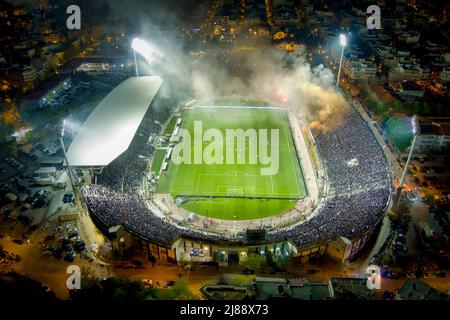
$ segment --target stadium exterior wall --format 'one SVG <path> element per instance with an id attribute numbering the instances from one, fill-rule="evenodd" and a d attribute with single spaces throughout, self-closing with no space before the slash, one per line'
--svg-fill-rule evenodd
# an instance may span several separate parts
<path id="1" fill-rule="evenodd" d="M 147 259 L 154 257 L 159 260 L 175 263 L 180 262 L 180 254 L 173 245 L 180 239 L 186 242 L 196 243 L 202 246 L 208 246 L 211 255 L 217 250 L 229 252 L 260 252 L 262 247 L 265 252 L 270 246 L 274 248 L 283 241 L 267 242 L 255 244 L 245 243 L 245 241 L 233 242 L 228 242 L 222 241 L 213 243 L 208 241 L 203 241 L 181 237 L 174 240 L 172 244 L 162 244 L 142 236 L 125 227 L 125 229 L 131 236 L 134 248 L 145 255 Z M 366 246 L 378 232 L 382 220 L 384 216 L 382 216 L 379 221 L 363 232 L 359 235 L 351 239 L 341 237 L 337 237 L 310 245 L 304 246 L 296 246 L 288 240 L 284 241 L 288 246 L 296 248 L 291 251 L 293 257 L 301 263 L 309 261 L 309 259 L 319 257 L 326 254 L 342 262 L 354 259 Z M 100 220 L 87 206 L 91 217 L 97 226 L 106 237 L 110 239 L 109 231 L 109 227 Z"/>
<path id="2" fill-rule="evenodd" d="M 177 262 L 176 251 L 169 246 L 160 244 L 145 238 L 125 227 L 126 232 L 130 234 L 132 241 L 133 247 L 145 255 L 148 260 L 152 256 L 157 259 L 170 262 L 175 263 Z M 112 240 L 112 236 L 109 232 L 109 227 L 104 223 L 93 213 L 91 209 L 87 206 L 88 210 L 93 221 L 99 230 L 110 240 Z"/>
<path id="3" fill-rule="evenodd" d="M 327 252 L 330 256 L 342 262 L 345 262 L 356 258 L 359 253 L 365 248 L 367 244 L 371 242 L 378 233 L 381 224 L 382 218 L 378 222 L 361 234 L 351 240 L 347 238 L 342 237 L 338 237 L 328 243 Z"/>
<path id="4" fill-rule="evenodd" d="M 327 241 L 320 242 L 306 246 L 297 246 L 297 253 L 293 254 L 294 259 L 295 257 L 300 262 L 306 262 L 311 258 L 315 258 L 326 254 L 342 262 L 346 262 L 355 258 L 377 234 L 382 218 L 377 223 L 373 225 L 368 229 L 359 235 L 351 239 L 340 237 L 333 238 Z"/>
<path id="5" fill-rule="evenodd" d="M 150 257 L 154 257 L 158 260 L 167 261 L 167 262 L 176 263 L 178 262 L 176 251 L 174 248 L 164 245 L 158 244 L 154 242 L 140 236 L 132 231 L 128 230 L 132 237 L 134 246 L 137 250 L 145 255 L 148 260 Z"/>

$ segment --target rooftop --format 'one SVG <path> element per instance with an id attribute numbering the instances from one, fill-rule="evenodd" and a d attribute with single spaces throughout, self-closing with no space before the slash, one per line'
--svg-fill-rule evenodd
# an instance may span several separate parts
<path id="1" fill-rule="evenodd" d="M 280 298 L 285 299 L 312 300 L 323 300 L 330 299 L 333 297 L 328 282 L 310 282 L 309 280 L 301 278 L 299 279 L 291 279 L 289 280 L 277 278 L 271 278 L 255 277 L 256 298 L 257 300 L 278 299 Z"/>
<path id="2" fill-rule="evenodd" d="M 144 76 L 142 77 L 132 77 L 125 80 L 112 90 L 99 104 L 90 115 L 79 130 L 67 151 L 67 155 L 70 165 L 75 166 L 106 166 L 121 154 L 127 150 L 143 118 L 159 89 L 162 83 L 162 79 L 158 76 Z"/>
<path id="3" fill-rule="evenodd" d="M 45 96 L 48 92 L 54 88 L 62 82 L 70 78 L 70 75 L 60 74 L 50 78 L 41 84 L 35 89 L 22 97 L 22 99 L 27 100 L 38 100 Z"/>
<path id="4" fill-rule="evenodd" d="M 243 287 L 227 285 L 210 285 L 206 284 L 199 290 L 205 298 L 211 300 L 243 300 L 249 298 L 249 294 L 247 288 Z"/>
<path id="5" fill-rule="evenodd" d="M 354 297 L 359 300 L 366 300 L 370 299 L 373 294 L 372 290 L 368 289 L 367 284 L 367 278 L 332 278 L 330 281 L 334 294 L 338 298 L 344 298 L 349 296 Z"/>
<path id="6" fill-rule="evenodd" d="M 393 96 L 381 85 L 371 85 L 371 89 L 381 102 L 392 103 L 398 101 L 398 99 Z"/>
<path id="7" fill-rule="evenodd" d="M 420 135 L 436 135 L 438 136 L 443 135 L 447 136 L 450 135 L 450 117 L 420 117 L 418 118 L 420 129 Z"/>
<path id="8" fill-rule="evenodd" d="M 66 63 L 63 67 L 63 69 L 68 70 L 74 70 L 83 64 L 88 63 L 120 63 L 122 60 L 115 58 L 92 57 L 86 57 L 84 58 L 75 58 Z"/>
<path id="9" fill-rule="evenodd" d="M 446 297 L 441 294 L 436 290 L 425 283 L 418 279 L 408 279 L 403 285 L 400 289 L 396 299 L 401 300 L 446 300 Z"/>

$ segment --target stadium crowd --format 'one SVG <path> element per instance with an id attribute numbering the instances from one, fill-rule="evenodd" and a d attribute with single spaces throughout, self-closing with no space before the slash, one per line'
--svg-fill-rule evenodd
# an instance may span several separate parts
<path id="1" fill-rule="evenodd" d="M 363 119 L 352 108 L 347 114 L 343 124 L 326 132 L 313 132 L 317 148 L 326 170 L 331 192 L 316 210 L 316 214 L 310 219 L 300 224 L 280 230 L 272 230 L 266 234 L 269 241 L 288 239 L 299 245 L 307 245 L 320 241 L 325 241 L 338 236 L 343 236 L 351 239 L 371 227 L 383 217 L 390 193 L 390 181 L 388 168 L 382 151 Z M 85 186 L 84 191 L 90 211 L 107 226 L 122 224 L 129 229 L 147 238 L 162 244 L 171 245 L 174 239 L 179 236 L 211 242 L 222 241 L 237 241 L 241 243 L 245 240 L 184 228 L 176 225 L 172 222 L 153 213 L 143 198 L 139 198 L 137 191 L 145 173 L 146 164 L 143 158 L 152 154 L 153 150 L 147 146 L 148 137 L 153 132 L 159 132 L 162 127 L 158 124 L 164 122 L 170 114 L 155 114 L 155 108 L 149 108 L 149 114 L 144 119 L 129 149 L 105 168 L 99 177 L 97 185 Z"/>
<path id="2" fill-rule="evenodd" d="M 103 169 L 102 174 L 98 176 L 98 184 L 106 186 L 112 190 L 132 196 L 137 194 L 139 185 L 141 184 L 147 167 L 146 159 L 153 155 L 154 147 L 148 143 L 149 138 L 152 133 L 159 133 L 161 130 L 161 125 L 170 115 L 170 111 L 169 106 L 175 103 L 170 99 L 162 98 L 158 92 L 153 101 L 152 106 L 148 110 L 139 126 L 135 135 L 128 149 Z"/>
<path id="3" fill-rule="evenodd" d="M 308 245 L 315 242 L 328 240 L 337 236 L 343 236 L 351 239 L 369 228 L 382 218 L 388 202 L 390 191 L 390 180 L 388 168 L 383 152 L 364 121 L 355 110 L 350 109 L 341 125 L 326 132 L 313 132 L 317 148 L 327 172 L 331 194 L 317 210 L 316 215 L 305 223 L 280 231 L 273 231 L 268 234 L 269 239 L 274 240 L 280 237 L 291 240 L 298 245 Z"/>
<path id="4" fill-rule="evenodd" d="M 153 213 L 143 199 L 135 195 L 125 195 L 112 191 L 105 187 L 97 185 L 85 186 L 84 189 L 90 211 L 108 227 L 121 224 L 130 230 L 158 243 L 170 246 L 176 237 L 181 236 L 187 237 L 192 239 L 203 240 L 214 242 L 227 239 L 223 236 L 217 235 L 200 231 L 177 226 L 168 220 L 160 217 Z"/>
<path id="5" fill-rule="evenodd" d="M 389 177 L 387 165 L 383 153 L 367 125 L 357 112 L 352 109 L 346 114 L 346 118 L 339 128 L 326 132 L 320 132 L 314 133 L 316 143 L 325 166 L 330 177 L 330 187 L 335 189 L 340 192 L 353 190 L 374 184 L 384 188 L 389 186 Z"/>

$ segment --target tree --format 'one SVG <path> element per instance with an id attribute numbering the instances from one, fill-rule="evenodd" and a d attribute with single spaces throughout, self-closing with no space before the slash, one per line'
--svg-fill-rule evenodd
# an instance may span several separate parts
<path id="1" fill-rule="evenodd" d="M 254 280 L 254 276 L 250 275 L 238 274 L 232 276 L 232 282 L 234 285 L 241 286 L 250 286 L 252 283 L 253 278 Z"/>
<path id="2" fill-rule="evenodd" d="M 39 301 L 56 300 L 57 298 L 53 291 L 48 291 L 43 285 L 43 284 L 27 276 L 22 275 L 12 271 L 10 272 L 0 274 L 0 299 L 3 303 L 2 306 L 5 307 L 6 305 L 4 301 L 25 299 L 28 301 Z"/>
<path id="3" fill-rule="evenodd" d="M 244 266 L 251 270 L 256 271 L 260 269 L 261 267 L 261 258 L 258 254 L 252 253 L 250 254 L 249 254 L 247 258 L 243 263 Z"/>
<path id="4" fill-rule="evenodd" d="M 276 265 L 279 270 L 284 271 L 288 271 L 288 270 L 292 265 L 293 262 L 292 257 L 288 256 L 281 258 L 276 261 Z"/>
<path id="5" fill-rule="evenodd" d="M 404 150 L 410 145 L 412 137 L 412 133 L 409 127 L 409 120 L 406 118 L 393 117 L 389 117 L 384 125 L 386 132 L 390 139 L 396 147 L 400 150 Z"/>
<path id="6" fill-rule="evenodd" d="M 111 277 L 100 281 L 96 279 L 83 278 L 81 282 L 82 286 L 81 290 L 72 290 L 70 293 L 72 299 L 77 300 L 82 300 L 86 301 L 93 300 L 138 300 L 153 299 L 156 297 L 155 293 L 155 289 L 150 289 L 144 288 L 141 281 L 132 281 L 125 279 Z"/>
<path id="7" fill-rule="evenodd" d="M 160 300 L 196 300 L 199 298 L 189 289 L 187 281 L 183 279 L 180 279 L 175 282 L 175 285 L 166 289 L 156 289 L 156 298 Z"/>
<path id="8" fill-rule="evenodd" d="M 431 109 L 428 103 L 424 102 L 423 104 L 423 108 L 422 112 L 425 114 L 429 114 L 431 113 Z"/>

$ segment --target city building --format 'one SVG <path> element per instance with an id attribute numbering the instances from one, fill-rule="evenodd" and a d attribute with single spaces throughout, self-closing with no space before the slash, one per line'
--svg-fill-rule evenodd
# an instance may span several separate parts
<path id="1" fill-rule="evenodd" d="M 360 278 L 356 277 L 355 278 L 349 277 L 341 277 L 339 278 L 333 278 L 329 280 L 329 284 L 332 294 L 335 299 L 350 300 L 348 299 L 357 300 L 370 300 L 374 295 L 374 291 L 367 288 L 367 278 L 365 277 Z"/>
<path id="2" fill-rule="evenodd" d="M 344 71 L 351 79 L 356 80 L 364 80 L 370 82 L 374 82 L 376 79 L 376 67 L 374 63 L 370 61 L 364 59 L 352 60 L 348 59 L 344 59 L 343 67 Z"/>
<path id="3" fill-rule="evenodd" d="M 419 117 L 418 120 L 419 121 L 420 133 L 416 141 L 415 150 L 422 151 L 439 150 L 446 146 L 450 143 L 450 117 Z"/>
<path id="4" fill-rule="evenodd" d="M 375 51 L 377 56 L 383 64 L 389 67 L 392 66 L 396 65 L 398 62 L 396 52 L 392 47 L 384 46 L 378 46 Z"/>
<path id="5" fill-rule="evenodd" d="M 54 54 L 50 52 L 43 52 L 41 55 L 41 61 L 43 68 L 47 74 L 57 69 L 58 65 L 60 62 L 60 60 L 57 55 Z"/>
<path id="6" fill-rule="evenodd" d="M 445 295 L 441 294 L 436 290 L 425 283 L 418 279 L 408 279 L 403 285 L 400 289 L 398 293 L 395 297 L 395 300 L 449 300 Z"/>
<path id="7" fill-rule="evenodd" d="M 399 36 L 399 40 L 406 42 L 408 44 L 418 44 L 420 40 L 420 33 L 417 31 L 408 31 L 403 33 Z"/>
<path id="8" fill-rule="evenodd" d="M 126 61 L 117 59 L 107 58 L 87 57 L 89 58 L 77 58 L 73 59 L 67 63 L 61 68 L 60 73 L 70 73 L 85 72 L 91 75 L 101 74 L 115 72 L 124 72 L 127 70 L 128 64 Z"/>
<path id="9" fill-rule="evenodd" d="M 205 299 L 210 300 L 246 300 L 250 298 L 252 294 L 248 288 L 244 286 L 218 285 L 214 285 L 208 284 L 200 288 L 200 292 Z"/>
<path id="10" fill-rule="evenodd" d="M 312 282 L 307 279 L 302 278 L 298 279 L 292 279 L 288 280 L 283 278 L 256 277 L 253 283 L 253 288 L 255 292 L 256 300 L 288 299 L 309 300 L 326 300 L 333 299 L 333 291 L 329 282 Z"/>
<path id="11" fill-rule="evenodd" d="M 422 99 L 424 97 L 425 91 L 422 87 L 414 82 L 410 81 L 403 81 L 401 82 L 396 82 L 390 83 L 390 86 L 398 97 L 401 99 L 409 102 Z"/>
<path id="12" fill-rule="evenodd" d="M 439 74 L 441 81 L 445 83 L 450 82 L 450 67 L 444 67 Z"/>
<path id="13" fill-rule="evenodd" d="M 72 82 L 71 76 L 62 74 L 53 77 L 40 84 L 37 88 L 25 95 L 20 99 L 21 104 L 23 107 L 37 109 L 42 108 L 49 104 L 65 90 L 71 86 Z"/>
<path id="14" fill-rule="evenodd" d="M 21 76 L 24 83 L 29 84 L 33 84 L 37 81 L 38 77 L 38 72 L 33 66 L 29 65 L 25 66 L 21 69 Z"/>
<path id="15" fill-rule="evenodd" d="M 390 69 L 388 76 L 388 80 L 391 82 L 409 80 L 422 80 L 427 79 L 430 75 L 430 68 L 416 64 L 404 64 L 398 63 L 397 65 Z"/>
<path id="16" fill-rule="evenodd" d="M 377 84 L 374 84 L 370 86 L 370 88 L 369 95 L 372 100 L 377 103 L 393 103 L 398 101 L 399 100 L 395 97 L 387 90 L 381 85 Z"/>
<path id="17" fill-rule="evenodd" d="M 103 35 L 104 35 L 107 33 L 107 29 L 108 29 L 106 25 L 99 24 L 101 25 L 94 25 L 90 27 L 90 34 L 93 38 L 97 39 Z"/>

